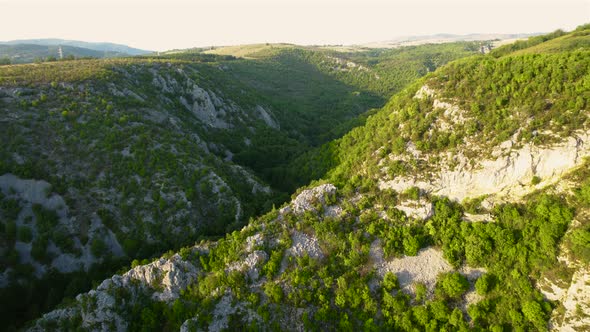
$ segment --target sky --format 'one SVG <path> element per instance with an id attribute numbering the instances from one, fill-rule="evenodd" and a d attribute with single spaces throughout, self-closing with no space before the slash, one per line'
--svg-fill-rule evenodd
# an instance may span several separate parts
<path id="1" fill-rule="evenodd" d="M 90 0 L 0 0 L 0 41 L 37 38 L 57 38 L 99 42 L 113 42 L 149 50 L 160 51 L 203 46 L 277 42 L 285 42 L 306 45 L 345 44 L 358 44 L 390 40 L 402 36 L 448 33 L 458 34 L 481 33 L 520 33 L 549 32 L 558 29 L 570 30 L 581 24 L 590 23 L 590 0 L 325 0 Z"/>

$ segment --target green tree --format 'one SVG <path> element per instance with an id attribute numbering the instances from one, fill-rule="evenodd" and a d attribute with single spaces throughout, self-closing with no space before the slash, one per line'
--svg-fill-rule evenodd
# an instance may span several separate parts
<path id="1" fill-rule="evenodd" d="M 443 297 L 447 297 L 455 299 L 459 298 L 464 293 L 469 289 L 469 283 L 466 277 L 461 274 L 457 272 L 452 272 L 440 275 L 437 282 L 435 293 L 436 292 L 437 296 Z"/>
<path id="2" fill-rule="evenodd" d="M 384 276 L 382 284 L 383 288 L 388 292 L 399 288 L 399 285 L 397 277 L 394 273 L 390 272 L 387 272 Z"/>
<path id="3" fill-rule="evenodd" d="M 475 284 L 475 288 L 478 294 L 483 295 L 487 294 L 492 288 L 493 286 L 493 276 L 489 274 L 484 274 L 478 278 Z"/>
<path id="4" fill-rule="evenodd" d="M 534 301 L 528 301 L 523 304 L 522 309 L 523 314 L 526 319 L 534 325 L 537 330 L 542 331 L 547 331 L 547 323 L 545 318 L 545 314 L 541 306 L 538 302 Z"/>

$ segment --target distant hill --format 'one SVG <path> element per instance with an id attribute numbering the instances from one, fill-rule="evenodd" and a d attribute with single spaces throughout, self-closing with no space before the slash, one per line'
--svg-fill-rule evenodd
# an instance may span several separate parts
<path id="1" fill-rule="evenodd" d="M 29 39 L 25 40 L 16 40 L 4 42 L 0 42 L 0 45 L 6 45 L 27 44 L 47 46 L 68 46 L 88 49 L 98 51 L 112 53 L 123 53 L 129 55 L 143 55 L 151 53 L 153 51 L 144 50 L 130 47 L 126 45 L 104 42 L 88 42 L 71 40 L 57 39 Z"/>
<path id="2" fill-rule="evenodd" d="M 418 36 L 403 36 L 387 41 L 375 42 L 359 45 L 361 46 L 371 48 L 394 48 L 404 46 L 411 46 L 427 44 L 434 44 L 454 42 L 465 41 L 503 40 L 507 40 L 512 41 L 527 38 L 533 36 L 540 35 L 540 33 L 518 34 L 483 34 L 479 33 L 463 35 L 447 34 L 441 34 Z"/>
<path id="3" fill-rule="evenodd" d="M 59 51 L 60 46 L 54 45 L 44 46 L 46 45 L 22 44 L 0 45 L 0 58 L 7 62 L 6 59 L 13 64 L 34 62 L 38 60 L 46 61 L 48 60 L 60 58 Z M 67 46 L 61 46 L 63 57 L 67 59 L 72 57 L 77 58 L 93 57 L 94 58 L 105 58 L 129 56 L 129 54 L 125 53 L 110 51 L 99 51 L 86 48 Z"/>

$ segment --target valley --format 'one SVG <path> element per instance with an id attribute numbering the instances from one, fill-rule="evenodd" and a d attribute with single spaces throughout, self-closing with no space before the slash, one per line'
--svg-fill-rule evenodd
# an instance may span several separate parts
<path id="1" fill-rule="evenodd" d="M 319 174 L 299 170 L 290 164 L 323 143 L 362 123 L 357 116 L 382 105 L 385 99 L 412 80 L 455 58 L 474 53 L 473 42 L 415 48 L 373 55 L 355 54 L 361 60 L 369 56 L 388 69 L 367 64 L 362 70 L 352 66 L 346 54 L 294 47 L 284 50 L 266 47 L 254 60 L 189 52 L 152 57 L 100 60 L 82 60 L 0 67 L 2 121 L 3 125 L 0 169 L 2 194 L 3 250 L 2 294 L 6 319 L 26 320 L 91 287 L 91 282 L 97 282 L 133 262 L 143 262 L 170 250 L 177 250 L 200 239 L 220 236 L 242 227 L 249 220 L 283 203 L 294 189 Z M 388 84 L 371 85 L 371 78 L 377 75 L 390 79 Z M 398 72 L 410 65 L 414 67 L 403 74 Z"/>
<path id="2" fill-rule="evenodd" d="M 481 42 L 460 42 L 381 49 L 345 49 L 287 44 L 262 44 L 178 51 L 116 59 L 86 59 L 0 67 L 0 251 L 0 311 L 7 330 L 195 331 L 202 330 L 401 330 L 581 331 L 590 327 L 588 269 L 590 261 L 590 187 L 589 172 L 590 26 L 584 25 L 570 32 L 559 31 L 508 44 L 481 55 Z"/>

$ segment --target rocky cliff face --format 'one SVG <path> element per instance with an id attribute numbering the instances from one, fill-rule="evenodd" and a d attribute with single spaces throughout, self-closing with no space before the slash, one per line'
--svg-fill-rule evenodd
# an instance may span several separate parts
<path id="1" fill-rule="evenodd" d="M 64 309 L 59 309 L 43 316 L 30 330 L 35 331 L 44 331 L 49 328 L 59 327 L 63 329 L 65 323 L 80 320 L 82 328 L 95 331 L 123 331 L 127 330 L 129 323 L 125 317 L 121 315 L 122 307 L 133 305 L 143 296 L 149 296 L 156 301 L 173 302 L 187 286 L 195 281 L 201 269 L 191 263 L 184 260 L 177 254 L 167 258 L 161 258 L 149 264 L 136 267 L 122 275 L 117 275 L 104 281 L 95 289 L 85 294 L 81 294 L 76 297 L 77 306 Z M 200 248 L 193 248 L 194 251 Z"/>
<path id="2" fill-rule="evenodd" d="M 97 78 L 80 82 L 57 82 L 20 87 L 0 87 L 0 142 L 0 225 L 9 229 L 9 236 L 0 235 L 0 253 L 9 259 L 0 263 L 0 292 L 7 293 L 24 285 L 31 288 L 48 286 L 43 283 L 54 275 L 66 274 L 93 273 L 103 278 L 97 266 L 107 266 L 135 258 L 142 258 L 193 242 L 197 237 L 207 234 L 224 234 L 226 230 L 244 223 L 255 212 L 272 205 L 274 191 L 249 169 L 232 162 L 232 153 L 226 145 L 233 134 L 237 143 L 256 136 L 257 130 L 276 130 L 271 107 L 265 107 L 263 115 L 256 107 L 265 103 L 235 101 L 222 92 L 213 88 L 208 78 L 189 65 L 140 63 L 111 68 L 109 80 Z M 42 295 L 28 296 L 33 301 L 56 304 L 58 295 L 53 294 L 54 300 L 48 302 Z M 88 280 L 73 285 L 89 287 Z"/>
<path id="3" fill-rule="evenodd" d="M 492 159 L 477 160 L 474 165 L 472 160 L 460 153 L 453 155 L 446 154 L 441 156 L 440 168 L 428 175 L 430 180 L 403 176 L 390 180 L 381 180 L 378 186 L 382 189 L 392 189 L 401 192 L 413 187 L 418 187 L 425 192 L 440 196 L 445 196 L 458 201 L 481 196 L 494 196 L 508 201 L 517 199 L 545 186 L 555 184 L 566 172 L 584 163 L 584 158 L 590 156 L 590 133 L 581 131 L 559 143 L 542 147 L 529 144 L 518 147 L 514 141 L 506 141 L 492 151 Z M 539 182 L 532 184 L 534 177 L 538 177 Z"/>
<path id="4" fill-rule="evenodd" d="M 590 156 L 590 130 L 577 130 L 564 139 L 547 131 L 543 134 L 553 137 L 553 143 L 524 143 L 518 138 L 520 130 L 512 138 L 494 146 L 490 146 L 488 142 L 477 141 L 482 137 L 477 132 L 453 150 L 434 153 L 424 153 L 418 150 L 411 141 L 407 143 L 406 151 L 400 155 L 391 154 L 378 163 L 382 165 L 391 160 L 429 165 L 411 176 L 397 176 L 392 179 L 385 177 L 379 178 L 379 188 L 384 189 L 391 189 L 402 192 L 412 187 L 417 187 L 429 194 L 448 197 L 456 201 L 483 196 L 492 196 L 490 200 L 514 201 L 540 188 L 554 184 L 566 173 L 584 162 L 584 158 Z M 454 127 L 464 124 L 471 117 L 470 112 L 463 110 L 452 101 L 440 99 L 438 92 L 425 85 L 416 92 L 414 98 L 425 101 L 432 105 L 433 111 L 442 110 L 442 114 L 430 125 L 430 131 L 452 131 Z"/>
<path id="5" fill-rule="evenodd" d="M 233 243 L 239 247 L 238 254 L 224 260 L 224 274 L 228 276 L 237 272 L 244 275 L 248 291 L 262 294 L 270 282 L 265 266 L 274 259 L 268 252 L 268 248 L 284 248 L 278 271 L 278 280 L 292 272 L 294 262 L 307 259 L 324 264 L 330 259 L 326 249 L 330 244 L 321 241 L 318 235 L 304 226 L 299 231 L 295 219 L 314 214 L 320 218 L 318 222 L 329 223 L 335 216 L 332 211 L 339 210 L 338 216 L 343 213 L 341 206 L 347 203 L 336 198 L 338 189 L 329 183 L 301 191 L 290 204 L 275 212 L 274 217 L 268 221 L 254 223 L 232 236 L 244 239 Z M 208 274 L 194 258 L 185 261 L 177 254 L 169 258 L 161 258 L 147 265 L 139 266 L 120 276 L 116 276 L 103 282 L 97 289 L 77 297 L 77 302 L 72 307 L 49 313 L 37 322 L 33 330 L 41 330 L 48 326 L 63 326 L 65 321 L 78 317 L 83 327 L 99 330 L 123 330 L 127 328 L 124 314 L 125 310 L 117 299 L 122 291 L 126 296 L 126 303 L 140 303 L 136 299 L 147 296 L 153 301 L 171 303 L 190 287 L 196 287 L 205 281 L 204 277 Z M 476 304 L 484 298 L 475 291 L 474 285 L 479 278 L 486 273 L 486 269 L 464 265 L 458 268 L 451 266 L 439 248 L 431 247 L 422 248 L 415 256 L 387 257 L 383 254 L 385 245 L 381 240 L 374 240 L 367 251 L 368 263 L 377 274 L 368 284 L 374 292 L 381 290 L 380 281 L 388 273 L 396 274 L 401 292 L 417 297 L 417 287 L 425 286 L 427 298 L 433 299 L 438 279 L 441 274 L 458 273 L 466 277 L 470 285 L 467 291 L 457 303 L 457 307 L 468 316 L 468 307 Z M 544 291 L 548 299 L 556 301 L 565 307 L 565 315 L 551 325 L 554 330 L 573 330 L 587 325 L 583 317 L 588 310 L 585 294 L 590 294 L 587 281 L 588 273 L 584 267 L 579 267 L 566 287 L 551 285 L 551 291 Z M 237 293 L 226 288 L 223 294 L 211 295 L 216 299 L 211 318 L 206 325 L 206 329 L 217 331 L 228 328 L 232 317 L 241 316 L 241 324 L 265 325 L 263 318 L 248 301 L 236 299 Z M 287 315 L 281 326 L 290 330 L 302 330 L 301 319 L 308 310 L 292 308 L 286 305 L 273 308 Z M 548 163 L 541 156 L 539 164 L 545 165 L 537 174 L 551 174 L 553 182 L 569 172 L 577 165 L 573 160 L 570 167 L 564 167 L 562 162 Z M 203 322 L 196 316 L 183 321 L 180 331 L 188 331 L 203 328 Z M 436 216 L 432 204 L 428 213 L 411 215 L 414 211 L 405 211 L 403 205 L 395 209 L 418 219 L 427 219 Z M 217 244 L 193 246 L 189 251 L 196 255 L 209 253 Z M 297 290 L 285 280 L 279 284 L 286 295 Z M 518 182 L 509 182 L 520 177 L 504 178 L 501 183 L 509 188 L 521 186 Z M 466 213 L 464 219 L 473 222 L 488 222 L 495 217 L 488 215 L 484 221 Z M 558 146 L 574 149 L 578 145 L 559 144 Z M 552 182 L 544 182 L 535 188 L 542 188 Z M 506 201 L 518 196 L 500 196 Z M 470 198 L 468 190 L 462 198 Z M 363 201 L 362 194 L 354 200 Z M 500 190 L 488 194 L 499 194 Z M 224 290 L 220 288 L 213 292 Z"/>

